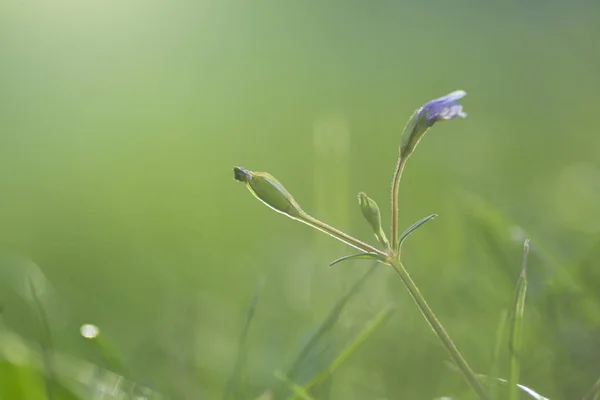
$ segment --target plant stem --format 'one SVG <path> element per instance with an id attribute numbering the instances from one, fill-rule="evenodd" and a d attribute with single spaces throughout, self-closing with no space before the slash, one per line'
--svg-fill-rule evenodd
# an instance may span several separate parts
<path id="1" fill-rule="evenodd" d="M 391 251 L 394 255 L 398 248 L 398 239 L 399 231 L 398 227 L 399 197 L 399 185 L 406 162 L 408 158 L 400 154 L 397 163 L 392 182 L 391 197 L 390 230 L 390 235 Z"/>
<path id="2" fill-rule="evenodd" d="M 337 229 L 326 224 L 307 214 L 306 214 L 299 218 L 293 218 L 298 220 L 337 239 L 354 248 L 366 253 L 375 253 L 386 258 L 387 254 L 378 249 L 351 236 Z"/>
<path id="3" fill-rule="evenodd" d="M 390 263 L 405 285 L 419 309 L 443 345 L 449 353 L 454 362 L 463 374 L 468 383 L 475 392 L 480 400 L 490 400 L 477 378 L 475 374 L 471 369 L 429 306 L 416 285 L 402 264 L 398 259 L 391 259 Z"/>

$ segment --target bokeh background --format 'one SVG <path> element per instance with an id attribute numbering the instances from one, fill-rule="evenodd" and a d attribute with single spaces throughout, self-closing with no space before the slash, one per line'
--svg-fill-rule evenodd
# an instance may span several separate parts
<path id="1" fill-rule="evenodd" d="M 233 165 L 276 175 L 310 214 L 373 244 L 374 239 L 358 208 L 356 194 L 363 190 L 378 202 L 387 221 L 390 183 L 404 121 L 423 103 L 457 89 L 465 89 L 468 119 L 441 123 L 429 132 L 407 167 L 401 189 L 401 228 L 435 211 L 439 216 L 408 239 L 404 253 L 407 268 L 475 371 L 506 376 L 509 347 L 501 317 L 510 311 L 526 236 L 531 238 L 521 382 L 551 399 L 580 399 L 600 375 L 600 98 L 600 4 L 596 1 L 399 1 L 295 2 L 87 0 L 19 1 L 0 2 L 0 272 L 2 399 L 44 399 L 42 348 L 56 355 L 56 378 L 80 398 L 123 398 L 127 387 L 145 388 L 135 396 L 194 399 L 287 397 L 273 371 L 288 371 L 299 350 L 343 295 L 371 266 L 366 260 L 326 267 L 334 258 L 352 253 L 345 245 L 269 210 L 233 180 Z M 470 398 L 471 394 L 393 272 L 381 266 L 370 275 L 292 378 L 300 386 L 328 365 L 364 326 L 390 303 L 396 308 L 393 316 L 361 345 L 313 395 L 320 399 L 397 399 Z M 84 340 L 79 329 L 84 323 L 98 326 L 102 340 Z"/>

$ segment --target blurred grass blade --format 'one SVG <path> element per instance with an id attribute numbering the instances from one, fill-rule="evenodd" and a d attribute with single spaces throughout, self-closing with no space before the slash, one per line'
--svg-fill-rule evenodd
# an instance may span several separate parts
<path id="1" fill-rule="evenodd" d="M 355 254 L 341 257 L 335 260 L 329 264 L 330 267 L 341 262 L 349 260 L 364 259 L 370 259 L 374 260 L 383 261 L 382 257 L 375 253 L 357 253 L 359 254 Z"/>
<path id="2" fill-rule="evenodd" d="M 599 393 L 600 395 L 600 378 L 599 378 L 590 389 L 583 398 L 582 400 L 595 400 L 598 396 Z"/>
<path id="3" fill-rule="evenodd" d="M 298 398 L 304 400 L 314 400 L 314 398 L 301 386 L 292 381 L 286 376 L 282 373 L 276 370 L 274 374 L 277 379 L 278 379 L 285 383 L 291 392 Z"/>
<path id="4" fill-rule="evenodd" d="M 398 246 L 397 251 L 399 251 L 401 247 L 404 240 L 417 229 L 427 222 L 437 217 L 437 214 L 432 214 L 416 222 L 404 231 L 399 237 L 398 242 Z"/>
<path id="5" fill-rule="evenodd" d="M 510 355 L 510 365 L 508 385 L 509 385 L 509 400 L 518 400 L 518 384 L 520 372 L 520 361 L 521 339 L 525 302 L 527 287 L 527 276 L 526 272 L 527 266 L 527 259 L 529 251 L 529 238 L 524 241 L 524 251 L 521 272 L 516 287 L 513 311 L 511 322 L 509 345 Z"/>
<path id="6" fill-rule="evenodd" d="M 52 348 L 53 348 L 51 332 L 49 322 L 43 305 L 37 293 L 33 280 L 29 276 L 29 286 L 33 302 L 33 306 L 37 314 L 40 334 L 40 344 L 42 352 L 42 356 L 44 367 L 44 372 L 46 388 L 46 392 L 48 400 L 54 400 L 54 385 L 55 379 L 54 366 L 52 356 Z"/>
<path id="7" fill-rule="evenodd" d="M 502 343 L 504 339 L 504 335 L 506 324 L 507 314 L 507 310 L 502 310 L 498 323 L 496 340 L 492 357 L 491 365 L 490 370 L 490 376 L 499 376 L 500 372 L 500 352 L 502 347 Z M 497 386 L 493 385 L 491 389 L 490 394 L 492 400 L 501 400 L 497 392 Z"/>
<path id="8" fill-rule="evenodd" d="M 522 238 L 532 237 L 536 245 L 531 251 L 531 255 L 542 259 L 542 265 L 546 266 L 551 274 L 551 282 L 564 290 L 572 290 L 579 291 L 580 283 L 576 273 L 577 269 L 563 267 L 570 262 L 556 255 L 553 249 L 541 238 L 534 235 L 521 227 L 495 206 L 482 198 L 472 193 L 462 193 L 461 200 L 464 205 L 466 214 L 476 230 L 480 232 L 478 237 L 488 252 L 497 263 L 501 267 L 509 274 L 512 255 L 510 251 L 516 240 L 521 243 Z"/>
<path id="9" fill-rule="evenodd" d="M 98 327 L 92 324 L 85 324 L 80 327 L 80 334 L 93 348 L 99 355 L 101 357 L 104 368 L 105 368 L 121 375 L 132 376 L 132 374 L 127 367 L 120 353 L 114 345 L 105 336 Z"/>
<path id="10" fill-rule="evenodd" d="M 362 286 L 373 273 L 378 266 L 378 262 L 374 262 L 372 267 L 351 287 L 345 295 L 340 298 L 322 322 L 318 328 L 302 348 L 286 374 L 290 379 L 294 379 L 296 374 L 303 362 L 309 354 L 312 349 L 317 345 L 319 341 L 335 324 L 348 301 L 357 294 Z"/>
<path id="11" fill-rule="evenodd" d="M 235 363 L 235 366 L 229 378 L 225 392 L 223 396 L 224 400 L 237 398 L 243 369 L 246 357 L 246 342 L 250 326 L 255 314 L 259 296 L 262 291 L 264 281 L 262 277 L 260 277 L 246 313 L 245 323 L 240 335 L 238 343 L 238 350 Z"/>
<path id="12" fill-rule="evenodd" d="M 393 313 L 394 309 L 390 304 L 381 311 L 378 314 L 375 318 L 368 322 L 366 326 L 362 330 L 326 369 L 321 372 L 305 385 L 304 390 L 307 391 L 314 386 L 323 382 L 346 360 L 374 333 L 389 320 Z M 297 399 L 297 397 L 293 395 L 292 399 Z"/>
<path id="13" fill-rule="evenodd" d="M 95 351 L 97 351 L 101 358 L 105 369 L 110 370 L 122 376 L 132 377 L 133 375 L 127 366 L 120 353 L 110 340 L 99 330 L 97 326 L 89 324 L 85 324 L 80 329 L 81 334 L 93 347 Z M 133 398 L 133 393 L 130 391 L 134 389 L 130 386 L 128 395 Z"/>
<path id="14" fill-rule="evenodd" d="M 519 389 L 530 396 L 532 398 L 536 400 L 549 400 L 549 399 L 536 392 L 530 388 L 520 384 L 515 384 L 515 388 Z M 478 377 L 483 379 L 487 381 L 492 381 L 500 383 L 506 386 L 509 384 L 507 380 L 500 378 L 496 378 L 490 377 L 482 374 L 478 376 Z"/>

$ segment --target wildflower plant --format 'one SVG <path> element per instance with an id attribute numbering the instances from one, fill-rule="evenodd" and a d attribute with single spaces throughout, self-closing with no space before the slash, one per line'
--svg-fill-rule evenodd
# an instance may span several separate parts
<path id="1" fill-rule="evenodd" d="M 437 215 L 433 214 L 418 221 L 406 229 L 403 233 L 399 232 L 398 219 L 399 188 L 403 170 L 408 160 L 427 131 L 438 121 L 453 119 L 457 117 L 466 118 L 466 114 L 458 101 L 466 95 L 466 91 L 458 90 L 428 102 L 414 112 L 406 124 L 402 133 L 398 159 L 393 177 L 390 198 L 390 207 L 391 211 L 389 239 L 383 230 L 379 206 L 363 192 L 358 195 L 359 205 L 363 215 L 371 227 L 381 248 L 374 247 L 313 217 L 303 210 L 284 186 L 268 173 L 250 171 L 242 167 L 234 167 L 234 177 L 236 181 L 244 182 L 252 194 L 267 206 L 276 211 L 325 233 L 356 249 L 359 253 L 337 259 L 331 265 L 350 259 L 362 258 L 375 260 L 392 268 L 400 278 L 424 317 L 450 355 L 457 367 L 462 373 L 468 383 L 480 399 L 489 399 L 477 377 L 455 345 L 419 290 L 401 261 L 401 248 L 405 239 L 418 228 Z"/>

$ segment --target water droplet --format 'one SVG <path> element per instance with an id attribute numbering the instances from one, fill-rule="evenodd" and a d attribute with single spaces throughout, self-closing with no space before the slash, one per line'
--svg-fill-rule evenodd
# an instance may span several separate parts
<path id="1" fill-rule="evenodd" d="M 99 332 L 99 328 L 94 325 L 89 324 L 85 324 L 81 326 L 80 331 L 81 335 L 86 338 L 88 339 L 92 339 L 98 336 Z"/>

